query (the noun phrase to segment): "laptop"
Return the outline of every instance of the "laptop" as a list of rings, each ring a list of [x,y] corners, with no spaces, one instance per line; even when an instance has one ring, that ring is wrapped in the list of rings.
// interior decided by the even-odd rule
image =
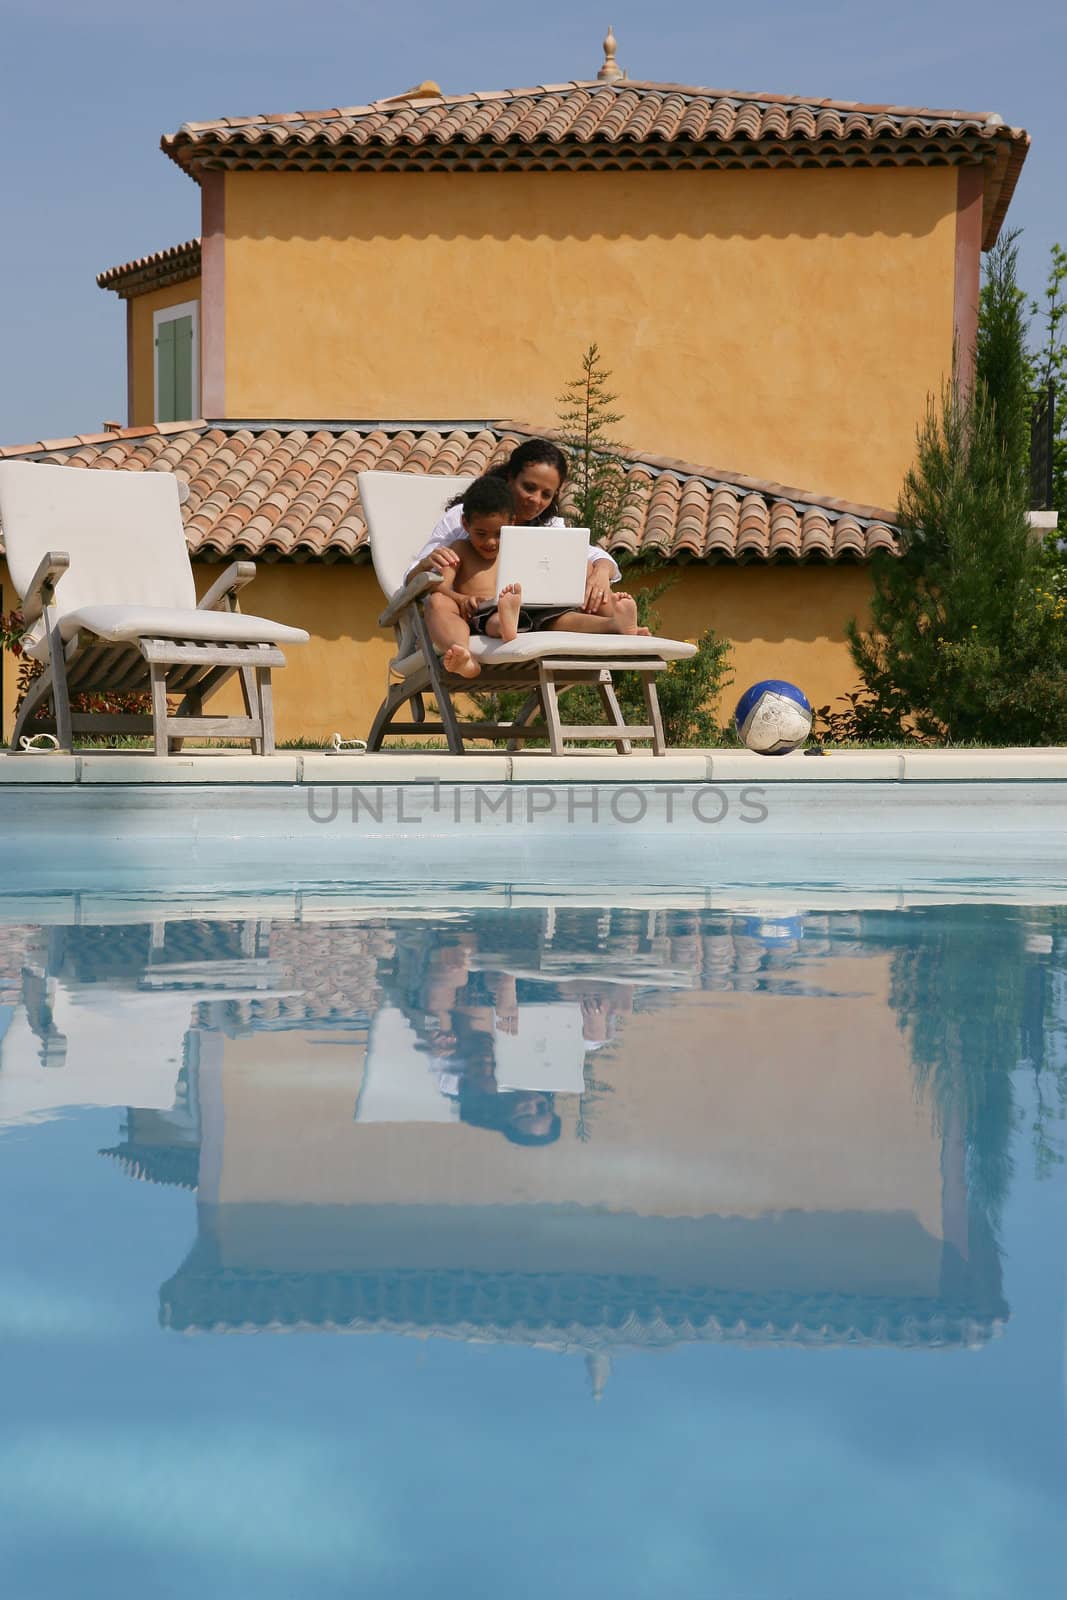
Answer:
[[[523,606],[581,606],[584,600],[590,539],[589,530],[577,528],[540,528],[505,526],[501,531],[497,576],[497,599],[503,587],[516,583],[521,585]]]
[[[581,1006],[577,1001],[566,1002],[519,1004],[517,1033],[496,1032],[494,1036],[495,1080],[499,1092],[520,1091],[580,1095],[585,1092],[584,1066],[587,1044],[584,1039]]]

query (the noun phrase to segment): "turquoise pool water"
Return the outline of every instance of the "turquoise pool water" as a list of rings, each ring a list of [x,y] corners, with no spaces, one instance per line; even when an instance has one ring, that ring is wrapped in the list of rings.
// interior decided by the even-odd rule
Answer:
[[[470,884],[437,894],[190,897],[0,900],[0,1331],[3,1381],[0,1566],[9,1600],[184,1597],[721,1596],[726,1600],[1005,1600],[1060,1595],[1065,1561],[1064,1246],[1067,1079],[1067,908],[1053,904],[959,901],[711,896],[677,890],[513,894]]]

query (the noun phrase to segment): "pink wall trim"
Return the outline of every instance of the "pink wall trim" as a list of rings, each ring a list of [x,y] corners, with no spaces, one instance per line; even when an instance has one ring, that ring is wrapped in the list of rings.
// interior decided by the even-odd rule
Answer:
[[[134,426],[134,363],[133,354],[134,338],[133,315],[133,299],[128,297],[125,303],[126,313],[126,354],[127,426]]]
[[[225,290],[224,267],[225,235],[225,173],[204,173],[202,178],[201,313],[201,393],[200,414],[207,418],[221,418],[226,416],[225,387]]]
[[[978,320],[984,179],[984,169],[977,164],[958,168],[954,295],[954,336],[958,374],[962,388],[969,389],[973,380]]]

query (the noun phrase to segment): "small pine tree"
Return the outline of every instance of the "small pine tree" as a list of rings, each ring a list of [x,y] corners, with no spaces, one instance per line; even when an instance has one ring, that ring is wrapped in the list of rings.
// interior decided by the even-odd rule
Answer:
[[[851,623],[848,640],[861,675],[897,734],[994,744],[1062,742],[1067,736],[1067,604],[1046,585],[1040,554],[1027,525],[1027,486],[1008,459],[1009,444],[983,386],[966,396],[950,383],[939,406],[931,404],[919,432],[917,461],[906,479],[899,506],[902,555],[878,554],[873,561],[872,632],[865,634]]]
[[[557,414],[563,442],[570,455],[571,473],[568,491],[568,507],[578,526],[587,527],[595,544],[610,537],[616,529],[629,492],[626,470],[618,445],[611,440],[611,430],[624,419],[614,408],[619,397],[609,389],[611,373],[603,366],[598,346],[594,341],[582,355],[580,376],[567,383],[557,402]]]
[[[1026,296],[1017,283],[1019,232],[1004,232],[985,258],[984,279],[980,293],[975,379],[979,387],[984,387],[993,412],[992,426],[1001,443],[1008,469],[1022,482],[1028,477],[1030,425],[1035,373],[1027,348],[1029,321]]]

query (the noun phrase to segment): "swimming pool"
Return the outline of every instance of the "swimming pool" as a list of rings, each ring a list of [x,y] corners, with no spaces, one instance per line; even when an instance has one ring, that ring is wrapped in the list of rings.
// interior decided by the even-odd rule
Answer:
[[[0,1561],[12,1596],[343,1596],[574,1595],[1019,1597],[1058,1593],[1064,1558],[1064,1113],[1067,1094],[1067,894],[1030,880],[963,887],[759,890],[486,882],[149,893],[126,881],[72,896],[36,885],[0,898],[0,1201],[0,1296],[5,1382]]]

